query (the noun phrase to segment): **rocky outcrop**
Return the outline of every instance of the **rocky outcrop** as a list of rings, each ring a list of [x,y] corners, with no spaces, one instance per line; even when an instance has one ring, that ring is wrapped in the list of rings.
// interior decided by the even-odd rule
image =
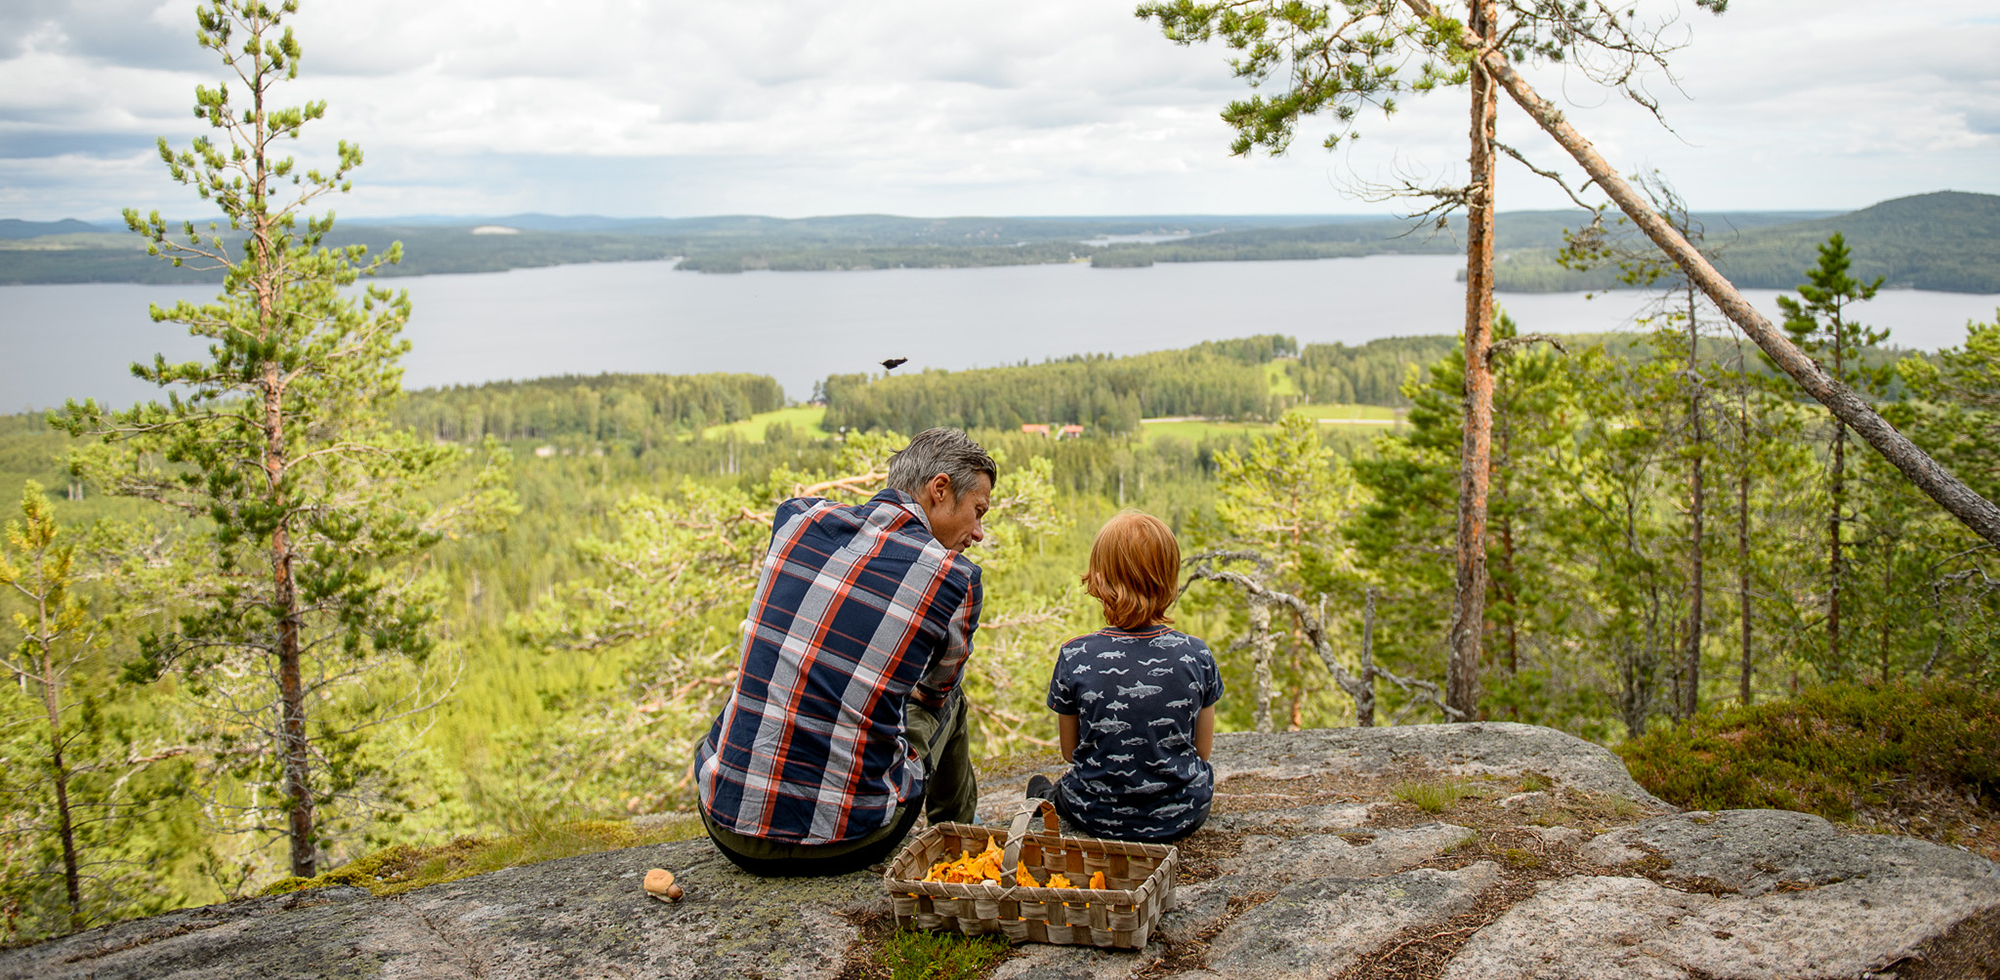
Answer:
[[[1232,977],[1658,978],[1987,977],[2000,956],[2000,866],[1967,852],[1907,838],[1846,833],[1814,816],[1778,811],[1679,813],[1642,791],[1610,752],[1551,730],[1505,723],[1219,736],[1217,805],[1209,827],[1185,843],[1177,903],[1139,952],[1025,944],[995,967],[994,978]],[[702,840],[567,858],[382,898],[346,887],[175,912],[0,953],[0,980],[20,978],[561,977],[815,978],[860,973],[873,942],[890,924],[878,876],[765,882],[736,872]],[[988,773],[981,817],[998,825],[1012,812],[1027,771]],[[639,881],[650,867],[673,868],[687,897],[673,905],[644,896]]]

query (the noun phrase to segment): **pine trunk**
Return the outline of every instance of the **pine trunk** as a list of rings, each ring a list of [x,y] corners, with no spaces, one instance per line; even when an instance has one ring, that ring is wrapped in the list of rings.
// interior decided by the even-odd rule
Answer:
[[[1844,574],[1841,526],[1841,515],[1844,503],[1844,455],[1846,428],[1836,420],[1831,467],[1831,506],[1827,524],[1829,555],[1829,583],[1827,620],[1829,647],[1829,663],[1839,670],[1841,639],[1840,627],[1841,595]]]
[[[1738,481],[1737,543],[1739,570],[1739,599],[1741,623],[1741,661],[1739,685],[1740,703],[1745,706],[1752,704],[1753,653],[1750,546],[1749,535],[1749,493],[1751,478],[1750,434],[1747,384],[1739,390],[1739,408],[1742,461]]]
[[[1704,460],[1707,448],[1702,415],[1703,392],[1698,371],[1699,339],[1696,298],[1691,286],[1687,297],[1690,391],[1688,408],[1691,438],[1694,449],[1690,470],[1689,617],[1684,665],[1682,714],[1684,718],[1693,718],[1699,710],[1699,694],[1702,642],[1704,630],[1704,565],[1703,546],[1705,495],[1704,480]]]
[[[275,650],[278,683],[281,765],[292,876],[303,878],[316,877],[315,820],[302,674],[301,613],[298,603],[289,517],[279,516],[271,532],[272,612],[276,621]],[[266,503],[275,514],[285,515],[289,464],[285,430],[284,395],[288,383],[277,362],[265,356],[260,379]],[[252,239],[261,341],[269,345],[282,317],[283,259],[275,245],[276,230],[268,213],[258,213]],[[262,88],[255,89],[257,141],[262,148],[273,137],[267,130]],[[259,152],[255,196],[260,201],[266,196],[270,174],[264,169],[265,155]]]
[[[1477,63],[1471,72],[1470,183],[1468,190],[1464,416],[1457,533],[1455,591],[1446,675],[1446,704],[1460,721],[1475,720],[1486,591],[1485,541],[1492,418],[1493,386],[1489,358],[1492,339],[1492,255],[1495,177],[1492,153],[1497,103],[1495,82]],[[1491,33],[1489,0],[1472,0],[1469,27],[1481,39]]]
[[[82,929],[84,922],[80,891],[80,874],[75,842],[72,812],[68,796],[69,771],[64,760],[60,712],[60,688],[52,655],[45,645],[43,652],[42,691],[49,727],[53,784],[56,798],[58,825],[63,856],[65,885],[71,929]],[[42,612],[44,637],[50,636],[45,600]]]
[[[1371,585],[1365,591],[1365,597],[1359,677],[1363,688],[1355,699],[1356,703],[1357,727],[1369,728],[1375,725],[1375,699],[1374,692],[1375,672],[1373,652],[1377,589]]]
[[[1836,418],[1832,449],[1830,498],[1831,503],[1827,526],[1829,555],[1828,627],[1829,647],[1829,663],[1840,670],[1840,599],[1844,572],[1841,535],[1841,517],[1844,504],[1844,458],[1846,427]],[[1836,379],[1844,377],[1844,325],[1837,311],[1832,325],[1834,369],[1832,376]]]

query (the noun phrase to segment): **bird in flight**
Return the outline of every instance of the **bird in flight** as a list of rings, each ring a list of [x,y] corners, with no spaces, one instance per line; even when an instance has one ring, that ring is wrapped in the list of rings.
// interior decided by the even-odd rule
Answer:
[[[895,357],[883,360],[880,362],[884,369],[891,371],[905,363],[909,359],[902,357]]]

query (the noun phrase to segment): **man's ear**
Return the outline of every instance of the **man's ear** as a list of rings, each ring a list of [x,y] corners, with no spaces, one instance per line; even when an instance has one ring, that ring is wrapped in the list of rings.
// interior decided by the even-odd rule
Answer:
[[[955,499],[955,495],[952,491],[950,478],[948,474],[938,473],[925,484],[926,494],[930,499],[942,502]]]

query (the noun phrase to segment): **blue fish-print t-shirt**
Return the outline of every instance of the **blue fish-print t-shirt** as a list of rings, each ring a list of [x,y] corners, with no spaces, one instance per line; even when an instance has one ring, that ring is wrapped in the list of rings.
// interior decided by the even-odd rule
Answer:
[[[1198,755],[1193,741],[1198,714],[1220,698],[1224,689],[1214,658],[1202,640],[1162,625],[1135,631],[1108,628],[1067,641],[1060,648],[1046,703],[1057,714],[1078,716],[1079,739],[1070,769],[1054,787],[1070,818],[1090,832],[1112,838],[1141,841],[1170,839],[1206,819],[1213,792],[1212,767]]]

